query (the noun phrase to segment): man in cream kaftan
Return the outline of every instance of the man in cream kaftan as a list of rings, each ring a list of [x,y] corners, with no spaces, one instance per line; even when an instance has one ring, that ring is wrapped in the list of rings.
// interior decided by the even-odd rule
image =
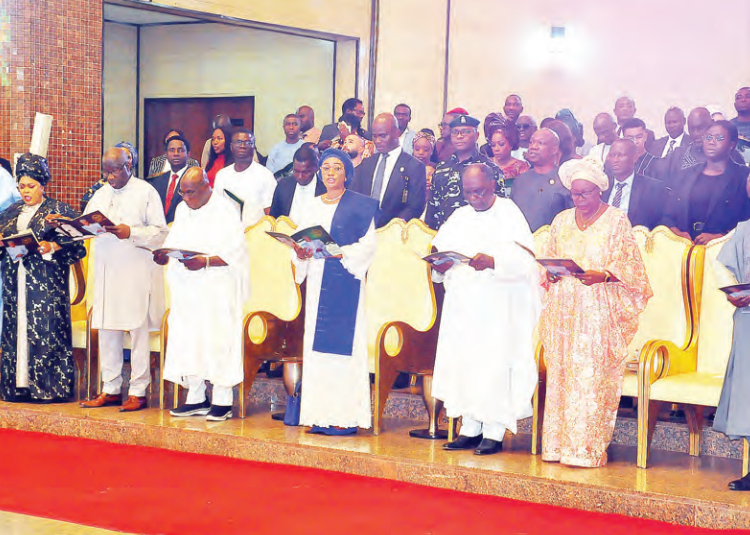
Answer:
[[[441,228],[432,243],[438,251],[454,251],[473,259],[470,264],[459,264],[447,270],[444,275],[434,270],[434,278],[445,285],[445,298],[437,348],[432,395],[443,401],[449,417],[463,417],[459,440],[445,445],[446,449],[476,449],[476,454],[490,454],[500,450],[505,431],[517,432],[517,420],[532,415],[531,401],[538,378],[534,356],[533,331],[541,309],[538,269],[533,257],[525,248],[533,250],[533,238],[525,218],[512,200],[495,197],[493,175],[482,165],[471,165],[463,174],[464,194],[469,205],[457,209]]]
[[[169,257],[166,275],[171,297],[169,323],[170,327],[164,374],[165,379],[188,387],[187,404],[171,412],[174,416],[209,415],[209,420],[222,420],[230,417],[233,398],[232,388],[244,379],[242,345],[243,305],[249,295],[249,254],[240,218],[229,200],[212,191],[202,168],[190,168],[181,183],[184,200],[177,208],[174,221],[164,247],[200,252],[201,256],[184,262]],[[213,384],[212,404],[207,403],[205,380]]]
[[[149,330],[158,330],[164,311],[164,295],[161,269],[153,264],[150,253],[146,248],[156,248],[161,245],[167,232],[162,203],[157,192],[150,184],[132,175],[125,149],[108,149],[103,158],[102,169],[109,182],[98,190],[87,205],[85,213],[100,211],[114,223],[115,227],[107,227],[108,233],[92,239],[91,246],[90,281],[92,290],[91,329],[99,329],[99,352],[103,387],[101,396],[83,403],[84,407],[90,408],[120,404],[120,391],[122,383],[123,337],[126,331],[130,333],[132,340],[129,398],[122,410],[137,410],[146,407],[145,393],[150,380],[150,357]]]

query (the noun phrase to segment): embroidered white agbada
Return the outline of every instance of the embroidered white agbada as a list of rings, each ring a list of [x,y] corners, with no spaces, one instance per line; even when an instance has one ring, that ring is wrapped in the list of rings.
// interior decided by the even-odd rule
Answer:
[[[479,271],[467,265],[454,266],[444,274],[445,296],[437,348],[432,395],[443,401],[448,415],[452,417],[464,416],[480,422],[499,424],[516,434],[518,420],[532,415],[531,400],[538,378],[534,356],[533,333],[541,308],[538,268],[534,259],[515,242],[534,251],[534,241],[527,222],[519,208],[510,199],[496,198],[493,205],[485,212],[478,212],[468,205],[457,209],[440,229],[432,243],[440,251],[454,251],[470,257],[483,253],[494,257],[495,268]],[[433,271],[434,281],[444,277]]]
[[[111,234],[105,234],[91,239],[93,263],[93,277],[88,277],[93,289],[92,328],[112,330],[131,330],[141,327],[148,315],[150,330],[159,329],[164,311],[164,298],[162,269],[153,262],[151,252],[138,246],[154,249],[160,247],[167,233],[167,228],[162,203],[157,191],[148,183],[138,177],[131,177],[125,186],[117,190],[107,183],[96,192],[84,210],[87,214],[98,210],[116,224],[127,224],[130,228],[130,237],[122,240]]]
[[[166,273],[171,299],[168,340],[164,374],[165,379],[187,386],[186,376],[194,376],[210,381],[213,385],[231,387],[241,382],[244,378],[242,347],[243,305],[249,295],[249,254],[240,218],[229,200],[214,192],[206,204],[194,211],[183,201],[176,209],[175,218],[164,246],[200,252],[210,256],[218,256],[228,265],[192,271],[175,259],[170,258]]]
[[[293,251],[292,257],[295,266],[296,280],[300,285],[307,277],[305,323],[303,349],[303,362],[300,425],[306,425],[371,428],[371,402],[364,303],[364,282],[367,271],[374,257],[377,245],[374,223],[357,243],[342,247],[343,255],[342,266],[361,282],[353,344],[352,357],[318,352],[313,350],[320,293],[325,261],[321,259],[299,260]],[[298,226],[299,230],[320,225],[329,233],[337,204],[326,205],[319,196],[308,202],[303,208]]]

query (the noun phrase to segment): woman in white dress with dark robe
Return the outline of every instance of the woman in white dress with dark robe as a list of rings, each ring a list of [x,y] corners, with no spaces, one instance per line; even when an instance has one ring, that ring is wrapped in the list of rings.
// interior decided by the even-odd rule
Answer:
[[[312,249],[297,247],[293,254],[297,284],[307,279],[306,309],[303,354],[300,425],[312,426],[311,432],[332,435],[354,434],[358,428],[370,428],[372,420],[364,303],[364,280],[377,248],[374,219],[378,209],[378,201],[345,189],[354,174],[353,164],[347,154],[335,149],[328,149],[321,155],[320,168],[327,192],[309,201],[303,208],[298,231],[319,225],[323,227],[340,247],[340,254],[327,258],[314,258]]]

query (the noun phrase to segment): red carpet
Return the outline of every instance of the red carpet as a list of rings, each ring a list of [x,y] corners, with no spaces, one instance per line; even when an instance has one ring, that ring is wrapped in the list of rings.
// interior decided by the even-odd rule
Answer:
[[[111,529],[144,534],[280,535],[297,534],[335,534],[380,535],[393,533],[442,535],[477,534],[572,535],[595,534],[617,535],[708,534],[716,531],[682,527],[621,516],[586,512],[318,470],[137,447],[43,434],[0,429],[0,509]]]

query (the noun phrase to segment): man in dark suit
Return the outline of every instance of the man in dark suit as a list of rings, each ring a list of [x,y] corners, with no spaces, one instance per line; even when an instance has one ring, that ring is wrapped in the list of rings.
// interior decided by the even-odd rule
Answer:
[[[665,128],[668,135],[658,139],[652,144],[650,152],[658,158],[666,158],[679,147],[689,145],[691,140],[685,131],[686,119],[683,111],[677,107],[672,107],[667,110],[664,118]]]
[[[633,226],[641,225],[652,229],[660,224],[666,199],[666,188],[661,181],[634,172],[636,159],[636,147],[633,141],[626,139],[618,139],[613,142],[607,158],[607,169],[611,172],[609,189],[602,193],[603,201],[625,212]]]
[[[704,138],[702,152],[706,161],[681,170],[671,186],[672,190],[666,206],[664,224],[670,227],[676,234],[692,240],[695,244],[702,245],[727,233],[736,227],[738,223],[750,219],[750,200],[747,192],[748,168],[733,161],[730,154],[736,149],[738,134],[736,127],[729,122],[721,120],[714,123],[707,129]]]
[[[400,134],[397,120],[393,114],[384,113],[377,116],[372,126],[373,140],[378,153],[372,157],[366,159],[356,168],[354,178],[350,189],[361,194],[377,199],[380,203],[380,210],[376,219],[376,226],[380,228],[396,217],[407,221],[422,216],[426,202],[426,172],[424,164],[412,156],[402,151],[398,141]]]
[[[269,215],[275,218],[287,215],[294,223],[299,220],[301,206],[308,200],[325,193],[326,189],[322,181],[317,178],[318,168],[318,157],[314,149],[304,144],[295,153],[293,157],[293,175],[282,178],[278,183],[274,193]]]
[[[625,137],[624,132],[625,128],[624,127],[625,122],[635,117],[636,109],[634,100],[631,97],[623,96],[617,99],[615,103],[614,112],[618,124],[617,135],[620,137]],[[645,129],[646,136],[645,143],[646,150],[650,151],[652,145],[655,141],[655,133],[649,129]]]
[[[661,161],[647,150],[648,130],[645,124],[641,119],[635,118],[625,121],[622,125],[623,138],[630,139],[635,143],[636,149],[635,173],[649,177],[656,178],[659,172]]]
[[[169,170],[163,173],[149,177],[146,179],[158,192],[163,204],[167,225],[174,220],[175,210],[178,204],[182,201],[182,197],[180,193],[179,183],[182,177],[189,167],[188,162],[190,148],[189,143],[186,139],[180,136],[174,136],[167,139],[166,144],[166,148],[167,160],[170,166]]]
[[[345,138],[350,134],[354,133],[365,139],[371,140],[371,134],[362,128],[362,121],[365,115],[364,109],[362,101],[356,98],[350,98],[345,101],[342,106],[342,114],[337,123],[333,123],[325,126],[322,130],[318,144],[321,152],[327,148],[331,147],[341,149]]]

